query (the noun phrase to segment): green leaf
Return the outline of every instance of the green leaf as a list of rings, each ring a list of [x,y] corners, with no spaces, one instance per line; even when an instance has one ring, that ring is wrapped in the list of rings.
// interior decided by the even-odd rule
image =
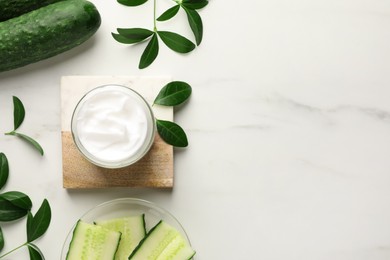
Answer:
[[[115,34],[111,34],[113,35],[114,39],[123,43],[131,44],[140,42],[148,38],[153,35],[154,32],[147,29],[141,28],[117,28],[119,35]]]
[[[28,248],[30,259],[31,260],[44,260],[44,258],[43,254],[39,248],[34,244],[30,243],[28,243]]]
[[[199,46],[202,41],[203,35],[203,25],[202,20],[200,16],[196,10],[191,9],[184,7],[185,12],[186,12],[189,23],[192,31],[193,31],[196,41],[197,45]]]
[[[0,189],[3,188],[6,183],[8,179],[9,173],[9,167],[7,158],[4,153],[0,153]]]
[[[34,217],[31,213],[31,212],[28,213],[27,222],[27,242],[31,242],[40,237],[45,233],[48,228],[50,224],[51,218],[51,209],[49,204],[47,200],[45,199],[35,215]]]
[[[25,110],[23,104],[20,99],[15,96],[13,96],[14,115],[14,130],[18,129],[23,122],[24,120],[25,114]]]
[[[2,198],[0,198],[0,221],[6,222],[16,220],[21,218],[27,215],[28,211],[28,210],[21,208]]]
[[[180,104],[187,100],[191,94],[192,90],[191,86],[187,83],[179,81],[174,81],[169,83],[162,88],[157,96],[154,101],[154,105],[155,104],[166,106],[175,106]]]
[[[119,34],[113,33],[111,33],[114,39],[118,42],[124,44],[131,44],[138,43],[132,39],[129,39]]]
[[[208,3],[208,1],[206,0],[183,0],[182,2],[182,6],[184,6],[190,9],[200,9],[205,7]]]
[[[184,131],[180,126],[175,123],[168,121],[161,120],[157,119],[156,122],[157,130],[161,138],[167,143],[173,146],[180,147],[184,147],[188,146],[188,142],[187,137]]]
[[[165,31],[158,31],[158,33],[161,39],[168,47],[174,51],[181,53],[186,53],[190,52],[195,48],[195,44],[186,38],[176,33]]]
[[[27,218],[26,226],[27,234],[28,238],[29,236],[29,232],[32,232],[34,223],[34,218],[31,212],[32,211],[28,211]],[[27,242],[29,242],[29,237],[28,240]],[[32,242],[31,240],[30,242]]]
[[[4,248],[5,242],[3,232],[1,226],[0,228],[0,251]]]
[[[23,209],[30,210],[32,207],[32,202],[30,198],[25,194],[21,192],[17,191],[10,191],[2,194],[0,194],[0,198],[4,199],[8,201],[14,205],[18,207]]]
[[[139,65],[139,69],[143,69],[147,67],[151,64],[153,63],[157,56],[159,51],[158,37],[157,36],[155,32],[145,49],[141,57]]]
[[[42,156],[44,155],[44,151],[40,144],[32,138],[24,134],[19,133],[14,131],[13,131],[9,133],[6,133],[6,135],[11,135],[19,137],[24,140],[30,143]]]
[[[128,6],[138,6],[143,4],[148,1],[146,0],[118,0],[118,3]]]
[[[157,21],[166,21],[170,19],[175,16],[178,12],[180,8],[180,5],[176,5],[172,7],[167,10],[161,15],[157,18]]]

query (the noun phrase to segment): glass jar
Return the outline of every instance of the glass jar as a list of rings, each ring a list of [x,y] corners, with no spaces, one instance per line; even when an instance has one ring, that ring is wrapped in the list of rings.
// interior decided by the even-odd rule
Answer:
[[[77,104],[72,116],[71,125],[72,136],[77,147],[87,160],[98,166],[106,168],[119,168],[128,166],[140,160],[149,150],[153,144],[156,129],[155,124],[155,120],[152,109],[145,99],[138,93],[132,89],[125,86],[112,84],[97,87],[85,94]]]

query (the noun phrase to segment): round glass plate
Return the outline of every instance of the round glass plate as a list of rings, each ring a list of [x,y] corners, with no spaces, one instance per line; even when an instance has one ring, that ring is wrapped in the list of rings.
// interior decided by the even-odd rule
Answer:
[[[120,198],[122,199],[117,199],[103,203],[87,211],[80,219],[86,222],[91,223],[98,220],[104,220],[141,214],[145,214],[146,231],[148,231],[161,220],[163,220],[178,230],[186,240],[190,243],[188,236],[182,226],[174,216],[166,210],[149,201],[132,198]],[[73,233],[74,225],[68,234],[64,243],[61,254],[61,260],[65,260]]]

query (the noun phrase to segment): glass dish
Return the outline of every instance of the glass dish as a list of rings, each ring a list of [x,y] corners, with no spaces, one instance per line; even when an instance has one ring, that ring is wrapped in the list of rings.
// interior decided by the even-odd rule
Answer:
[[[86,212],[80,219],[87,222],[92,223],[97,220],[102,220],[114,218],[123,217],[140,214],[145,214],[146,230],[148,231],[161,220],[163,220],[177,229],[188,242],[190,244],[189,239],[184,229],[176,218],[166,210],[149,201],[133,198],[120,198],[122,199],[117,199],[100,204]],[[65,260],[72,237],[75,224],[66,237],[61,254],[61,260]]]

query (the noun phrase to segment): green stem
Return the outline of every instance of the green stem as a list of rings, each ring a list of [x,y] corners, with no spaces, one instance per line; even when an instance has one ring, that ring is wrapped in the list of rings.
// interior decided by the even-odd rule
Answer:
[[[158,0],[154,0],[154,32],[157,32],[157,25],[156,18],[157,20],[156,15],[156,1]]]
[[[6,135],[15,135],[15,131],[10,131],[12,132],[4,133]]]
[[[8,255],[21,248],[27,245],[28,243],[27,242],[23,244],[4,254],[0,256],[0,258],[3,258]]]

